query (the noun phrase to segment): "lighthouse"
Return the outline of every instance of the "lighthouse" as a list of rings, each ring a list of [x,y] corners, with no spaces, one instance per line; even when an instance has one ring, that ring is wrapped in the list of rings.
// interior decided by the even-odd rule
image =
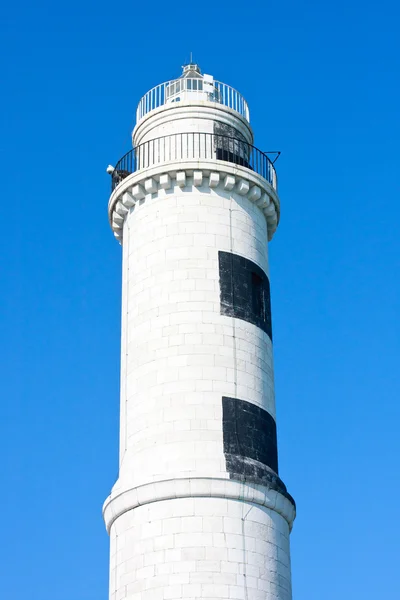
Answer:
[[[108,170],[113,184],[108,206],[109,221],[115,237],[122,246],[122,306],[119,475],[102,509],[110,541],[110,600],[292,600],[289,537],[295,516],[295,503],[279,475],[276,425],[268,244],[278,227],[280,211],[276,171],[270,157],[255,147],[247,102],[238,91],[202,72],[196,63],[185,65],[181,77],[156,86],[139,100],[132,138],[133,148]]]

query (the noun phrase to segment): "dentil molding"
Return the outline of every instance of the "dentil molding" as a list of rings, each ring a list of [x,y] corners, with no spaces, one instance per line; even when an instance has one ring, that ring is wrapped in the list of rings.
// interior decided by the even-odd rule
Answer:
[[[272,239],[279,223],[280,205],[278,196],[274,188],[264,178],[244,167],[228,163],[202,160],[203,161],[184,161],[155,165],[136,172],[128,176],[120,182],[111,195],[108,207],[109,218],[111,227],[117,240],[122,244],[124,222],[128,213],[134,210],[143,210],[146,205],[146,201],[153,198],[161,190],[171,190],[176,186],[181,189],[191,187],[200,191],[206,188],[212,189],[216,192],[224,194],[236,194],[246,197],[260,208],[266,218],[268,230],[268,240]]]

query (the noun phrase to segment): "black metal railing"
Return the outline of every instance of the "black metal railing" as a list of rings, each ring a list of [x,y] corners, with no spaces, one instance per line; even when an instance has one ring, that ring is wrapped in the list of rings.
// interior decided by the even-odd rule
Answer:
[[[245,141],[235,138],[216,134],[195,132],[188,133],[178,133],[153,139],[143,143],[127,152],[117,163],[112,174],[112,191],[124,179],[129,175],[140,170],[164,163],[188,160],[205,160],[210,159],[224,161],[243,166],[257,173],[265,179],[276,189],[277,184],[276,172],[273,163],[267,155]]]

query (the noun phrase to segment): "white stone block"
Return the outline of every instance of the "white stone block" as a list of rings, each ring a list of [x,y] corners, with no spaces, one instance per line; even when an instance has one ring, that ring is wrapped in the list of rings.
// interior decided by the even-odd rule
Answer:
[[[194,574],[190,574],[190,583],[186,585],[183,585],[183,594],[182,599],[188,600],[189,599],[194,600],[197,598],[201,598],[201,584],[192,582],[192,575]]]
[[[136,200],[140,200],[144,198],[145,196],[145,192],[143,188],[140,184],[136,184],[138,185],[133,186],[131,190],[132,197]]]
[[[205,549],[206,553],[206,559],[208,560],[212,560],[227,561],[228,551],[226,547],[217,547],[213,545],[213,546],[212,547],[208,547]],[[211,519],[214,518],[219,518],[217,517],[211,517]],[[213,543],[214,545],[214,535],[213,537]],[[205,517],[202,519],[205,520]]]
[[[144,556],[144,565],[147,566],[154,565],[162,563],[165,563],[165,553],[162,549],[157,551],[151,552],[147,552]]]
[[[250,186],[249,182],[241,178],[237,184],[236,188],[238,192],[241,196],[245,196],[248,193]]]
[[[248,198],[253,202],[255,202],[260,199],[262,194],[262,190],[257,186],[253,186],[250,190],[248,194]]]
[[[229,598],[229,585],[223,585],[219,584],[219,585],[211,583],[212,584],[206,584],[202,585],[202,598],[216,598],[220,599],[225,598]]]
[[[139,487],[137,491],[137,500],[139,504],[144,505],[142,504],[147,504],[153,497],[154,499],[155,492],[155,488],[154,484],[147,484],[149,485]]]
[[[119,214],[115,212],[114,212],[112,217],[112,221],[113,225],[120,226],[122,225],[124,221],[124,217]]]
[[[121,202],[117,202],[115,209],[116,213],[118,213],[120,216],[125,217],[125,216],[128,212],[128,208],[125,207]]]
[[[162,523],[161,521],[157,521],[155,522],[151,522],[143,523],[141,527],[141,534],[142,538],[149,538],[153,541],[155,536],[158,536],[162,534]]]
[[[263,209],[268,207],[270,204],[270,199],[267,193],[263,193],[260,199],[256,201],[257,206],[258,206]]]
[[[175,518],[165,518],[163,521],[162,526],[162,530],[163,534],[167,535],[168,534],[173,534],[180,533],[182,529],[182,519],[181,517],[177,517]]]
[[[195,570],[196,562],[194,561],[185,561],[181,560],[179,563],[175,563],[173,566],[173,572],[176,573],[191,573]]]
[[[171,178],[169,174],[167,172],[166,174],[162,174],[159,179],[160,187],[164,189],[170,189],[171,187]]]
[[[155,551],[160,550],[165,550],[169,549],[174,548],[174,538],[173,534],[168,534],[170,535],[165,535],[157,536],[154,540],[154,549]]]
[[[151,178],[150,178],[146,180],[144,185],[146,193],[152,193],[150,194],[156,193],[158,189],[158,185],[155,179]]]
[[[223,186],[225,190],[229,191],[233,189],[236,181],[234,176],[228,175],[226,175]]]
[[[206,556],[206,548],[201,546],[197,547],[189,548],[183,548],[181,552],[182,560],[205,560]]]
[[[203,172],[201,171],[194,171],[193,176],[193,184],[195,187],[199,187],[202,185],[203,181]]]
[[[268,206],[263,209],[264,214],[267,216],[267,217],[276,213],[275,205],[271,202]]]
[[[186,173],[185,171],[181,171],[176,173],[176,181],[178,186],[182,188],[186,186]]]
[[[136,574],[137,579],[144,579],[153,577],[155,573],[155,570],[154,565],[150,565],[139,569],[137,569]]]
[[[129,209],[130,208],[135,205],[135,200],[129,192],[125,192],[122,197],[122,201],[123,205]]]
[[[219,185],[220,179],[220,174],[217,172],[211,172],[209,176],[209,187],[211,188],[215,188]]]
[[[202,533],[202,518],[194,516],[187,516],[185,517],[181,517],[182,533]]]
[[[173,569],[171,569],[171,573],[169,574],[168,581],[170,585],[180,585],[189,584],[190,580],[190,575],[188,572],[178,573],[172,573]]]
[[[170,585],[164,589],[163,592],[163,598],[166,600],[174,600],[177,598],[182,598],[182,594],[183,594],[181,585]]]

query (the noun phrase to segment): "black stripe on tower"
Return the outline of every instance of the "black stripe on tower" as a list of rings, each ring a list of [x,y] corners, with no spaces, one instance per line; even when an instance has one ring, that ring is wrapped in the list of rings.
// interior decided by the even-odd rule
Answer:
[[[277,439],[275,419],[267,411],[252,403],[235,398],[222,397],[223,409],[223,431],[224,453],[230,457],[240,457],[247,460],[249,467],[253,465],[256,469],[259,463],[278,473]]]
[[[220,302],[221,315],[230,316],[247,321],[259,327],[272,339],[270,288],[269,279],[263,270],[255,263],[239,255],[219,250]]]
[[[231,479],[262,485],[284,494],[294,505],[294,501],[288,493],[284,484],[278,475],[277,437],[275,420],[267,411],[249,402],[235,398],[222,397],[223,417],[223,445],[227,471]]]

